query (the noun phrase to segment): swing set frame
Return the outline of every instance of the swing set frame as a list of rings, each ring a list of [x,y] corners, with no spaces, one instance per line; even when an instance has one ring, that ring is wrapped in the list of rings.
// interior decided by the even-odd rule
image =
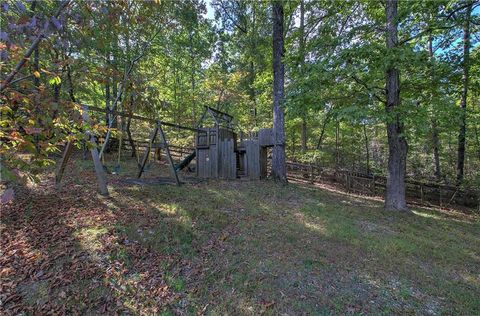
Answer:
[[[159,120],[160,119],[152,119],[130,113],[119,111],[109,111],[105,109],[93,106],[82,105],[82,118],[85,123],[90,123],[90,119],[87,112],[90,111],[111,114],[115,120],[117,116],[139,120],[153,124],[154,126],[150,135],[148,146],[144,155],[142,161],[139,165],[139,170],[137,174],[138,179],[142,176],[151,151],[155,144],[159,135],[160,137],[160,142],[158,145],[165,150],[172,174],[177,186],[181,185],[173,159],[170,152],[169,145],[162,126],[167,126],[190,131],[199,132],[199,128],[193,128]],[[105,196],[109,195],[104,167],[98,150],[96,138],[88,129],[85,133],[91,145],[90,150],[93,162],[100,194]],[[55,181],[57,189],[61,188],[61,181],[70,157],[73,151],[73,141],[68,141],[66,145],[61,159],[58,165],[56,173]],[[104,142],[102,148],[108,146]],[[118,161],[120,158],[120,150],[119,152]]]

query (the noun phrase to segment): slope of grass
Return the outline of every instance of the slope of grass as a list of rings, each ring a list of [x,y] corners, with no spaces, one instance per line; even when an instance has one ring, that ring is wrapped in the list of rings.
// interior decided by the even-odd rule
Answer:
[[[101,198],[95,194],[95,179],[89,163],[77,160],[68,169],[67,181],[60,193],[53,190],[51,174],[46,176],[46,184],[28,192],[18,191],[18,201],[2,210],[2,308],[9,313],[27,312],[36,313],[48,310],[102,314],[126,313],[131,314],[260,314],[384,314],[399,313],[480,315],[480,220],[478,216],[436,210],[414,209],[412,214],[386,213],[377,202],[297,184],[284,187],[269,181],[209,181],[177,187],[170,185],[133,185],[124,181],[127,175],[109,176],[111,198]],[[162,172],[157,165],[145,176],[153,178]]]

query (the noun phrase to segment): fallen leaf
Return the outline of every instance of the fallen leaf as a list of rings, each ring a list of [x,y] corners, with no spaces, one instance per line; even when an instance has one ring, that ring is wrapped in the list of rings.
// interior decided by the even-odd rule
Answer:
[[[13,200],[14,198],[14,192],[12,188],[10,188],[6,190],[5,191],[2,195],[0,199],[1,204],[5,204]]]

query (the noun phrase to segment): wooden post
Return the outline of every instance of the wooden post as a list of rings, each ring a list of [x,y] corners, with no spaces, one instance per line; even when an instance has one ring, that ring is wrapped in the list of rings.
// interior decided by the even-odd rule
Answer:
[[[64,171],[70,157],[73,150],[73,145],[72,141],[68,141],[65,147],[63,155],[56,173],[55,182],[57,190],[58,189],[60,189],[61,185],[61,180],[63,176]]]
[[[166,154],[170,164],[172,173],[175,179],[177,187],[178,186],[180,186],[180,182],[178,176],[174,163],[173,159],[172,159],[169,147],[164,133],[160,122],[157,122],[157,129],[159,130],[161,138],[161,141],[165,147]]]
[[[156,138],[158,131],[159,126],[156,124],[154,129],[151,135],[148,146],[147,145],[146,151],[141,164],[140,165],[139,171],[137,177],[140,178],[144,170],[146,164],[148,160],[151,149],[154,142]]]
[[[107,186],[106,178],[103,167],[100,160],[96,142],[94,136],[87,129],[86,134],[91,144],[91,149],[90,149],[95,170],[99,187],[100,193],[103,195],[108,196],[109,194]],[[87,112],[88,108],[85,106],[83,107],[82,116],[84,122],[91,123]]]

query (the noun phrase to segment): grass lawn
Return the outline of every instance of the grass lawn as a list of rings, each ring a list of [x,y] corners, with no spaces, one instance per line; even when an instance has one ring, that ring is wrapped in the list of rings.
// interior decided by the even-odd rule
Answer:
[[[16,190],[16,201],[2,208],[0,272],[1,280],[1,308],[5,314],[39,314],[52,313],[169,315],[180,314],[282,315],[379,314],[407,314],[434,315],[447,314],[480,315],[480,216],[458,212],[414,208],[412,214],[400,214],[383,211],[380,202],[299,184],[282,187],[270,181],[207,181],[178,187],[171,185],[139,185],[126,182],[124,178],[133,178],[134,173],[108,176],[111,198],[97,196],[95,179],[90,162],[76,159],[67,167],[64,188],[55,192],[52,173],[46,174],[41,185]],[[146,176],[153,178],[161,171],[153,166]]]

